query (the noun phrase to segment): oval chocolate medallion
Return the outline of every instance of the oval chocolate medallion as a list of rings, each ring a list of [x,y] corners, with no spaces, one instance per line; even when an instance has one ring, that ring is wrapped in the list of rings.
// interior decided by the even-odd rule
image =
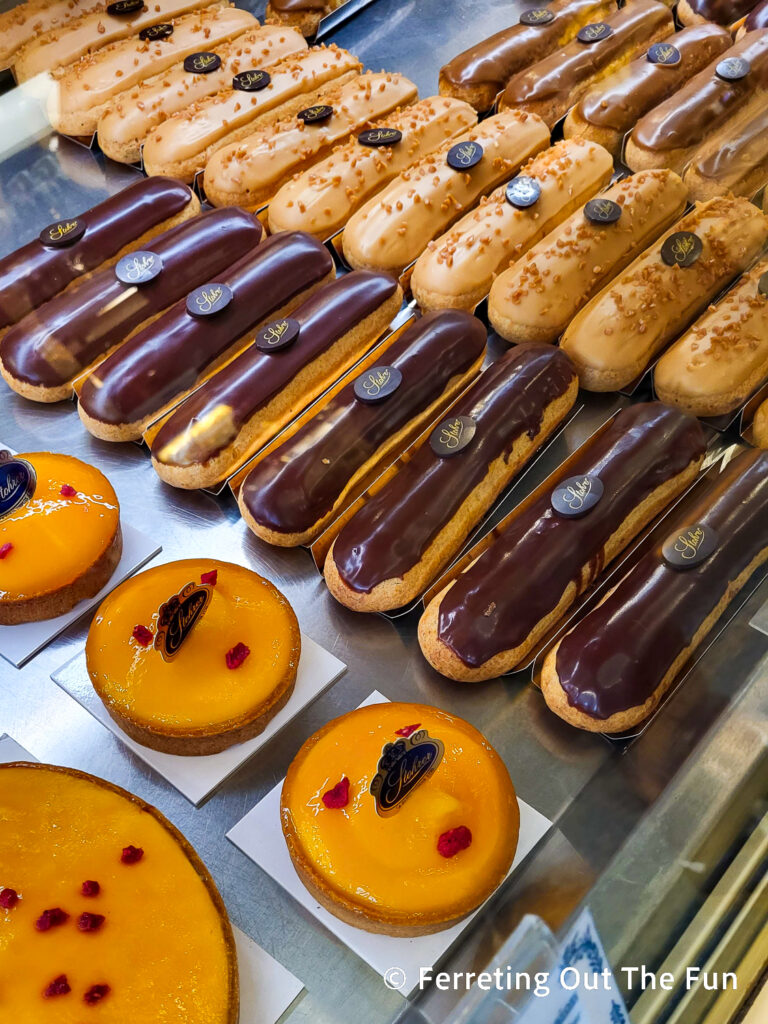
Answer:
[[[483,154],[483,147],[478,143],[470,141],[458,143],[449,149],[446,159],[449,166],[454,169],[459,170],[467,170],[478,164],[482,158]]]
[[[41,243],[46,247],[64,247],[72,244],[84,235],[86,228],[86,220],[79,218],[68,220],[61,220],[49,225],[41,231],[38,237]]]
[[[120,282],[127,285],[135,285],[147,283],[157,277],[163,269],[162,257],[152,252],[139,250],[122,257],[115,266],[115,275]]]
[[[402,381],[402,373],[397,367],[386,365],[377,365],[361,374],[354,382],[354,394],[361,401],[367,403],[377,403],[387,398],[397,390]]]
[[[696,567],[712,555],[717,546],[718,540],[717,532],[713,528],[702,523],[695,523],[671,534],[662,545],[662,554],[665,561],[670,567],[678,570]]]
[[[234,89],[248,92],[255,92],[260,91],[268,86],[271,81],[271,77],[266,71],[259,69],[253,69],[237,73],[232,80],[232,85]]]
[[[513,207],[521,209],[530,207],[537,202],[541,194],[541,186],[534,178],[524,175],[520,175],[510,181],[506,188],[505,196],[507,200]]]
[[[218,282],[211,282],[194,290],[186,298],[186,308],[189,313],[197,317],[203,317],[213,315],[225,309],[232,300],[233,294],[231,290],[226,284]]]
[[[296,116],[306,124],[313,124],[325,121],[331,117],[334,111],[332,106],[326,105],[314,105],[298,112]]]
[[[551,504],[556,513],[564,517],[575,518],[582,516],[598,504],[604,493],[604,486],[597,475],[576,476],[565,479],[551,494]]]
[[[675,65],[679,63],[681,59],[680,51],[670,43],[662,42],[652,44],[646,54],[646,58],[650,63],[664,65]]]
[[[666,239],[661,248],[661,256],[664,262],[669,266],[677,265],[683,267],[688,267],[695,263],[701,254],[703,246],[700,238],[692,232],[681,231],[673,233]]]
[[[716,67],[716,75],[723,80],[728,81],[737,81],[742,79],[748,75],[751,69],[751,65],[746,59],[739,57],[727,57],[718,63]]]
[[[155,25],[146,27],[139,32],[139,38],[144,41],[153,41],[166,39],[172,35],[175,27],[169,23]]]
[[[254,341],[256,348],[264,352],[272,352],[285,349],[295,341],[299,334],[301,324],[295,319],[287,317],[267,324],[256,334]]]
[[[190,55],[185,58],[183,64],[184,70],[189,73],[200,74],[208,74],[219,69],[221,65],[221,59],[218,54],[207,51],[202,51]]]
[[[622,211],[622,207],[612,200],[601,198],[596,198],[589,201],[585,204],[584,211],[586,217],[590,222],[598,224],[612,224],[620,219]]]
[[[604,40],[612,34],[612,30],[611,26],[604,22],[598,22],[589,24],[581,28],[577,34],[577,38],[581,43],[589,44]]]
[[[441,457],[448,457],[460,453],[471,443],[476,431],[476,421],[468,416],[449,416],[436,426],[430,436],[430,445],[434,453]]]
[[[115,2],[109,4],[106,8],[106,13],[110,15],[124,16],[132,14],[141,10],[144,8],[144,0],[115,0]]]
[[[554,20],[555,15],[552,11],[546,8],[533,8],[525,11],[520,15],[519,23],[528,26],[535,26],[541,24],[547,24]]]
[[[395,128],[381,127],[383,128],[372,129],[364,131],[357,136],[357,141],[364,146],[374,147],[394,145],[402,140],[402,132]]]

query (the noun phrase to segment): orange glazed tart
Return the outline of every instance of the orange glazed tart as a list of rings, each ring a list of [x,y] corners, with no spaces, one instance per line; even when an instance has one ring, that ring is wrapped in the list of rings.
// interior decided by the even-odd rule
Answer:
[[[0,1021],[18,1024],[237,1024],[239,1013],[238,974],[234,938],[223,902],[207,869],[187,841],[156,809],[108,782],[71,769],[19,762],[0,766]]]
[[[111,593],[101,605],[91,625],[86,646],[87,667],[95,689],[113,719],[127,735],[143,745],[166,752],[184,755],[212,754],[257,735],[290,698],[295,682],[301,647],[299,627],[292,607],[272,583],[245,567],[211,559],[189,559],[158,566],[129,579]]]
[[[519,812],[515,791],[503,761],[477,730],[466,721],[424,704],[384,703],[359,709],[328,723],[304,744],[289,768],[282,790],[281,807],[282,827],[294,867],[313,898],[343,921],[369,931],[401,936],[429,934],[447,928],[477,908],[503,881],[512,863],[518,842]]]
[[[122,548],[118,500],[108,480],[99,470],[71,456],[45,452],[12,456],[6,451],[0,451],[0,625],[7,625],[53,618],[69,611],[80,601],[96,595],[111,577],[120,560]]]

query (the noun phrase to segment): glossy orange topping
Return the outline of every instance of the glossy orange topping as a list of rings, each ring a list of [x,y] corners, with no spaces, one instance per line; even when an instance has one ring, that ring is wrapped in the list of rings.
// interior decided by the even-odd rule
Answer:
[[[16,600],[44,595],[70,585],[100,559],[112,543],[119,525],[119,505],[114,490],[105,476],[97,469],[71,456],[46,452],[19,455],[32,464],[38,476],[33,498],[0,521],[0,548],[9,543],[13,546],[0,562],[0,600]]]
[[[84,1024],[92,1019],[100,1024],[231,1024],[237,1020],[237,972],[228,920],[215,887],[193,851],[162,817],[135,798],[93,777],[47,766],[14,764],[0,768],[0,889],[13,888],[20,898],[14,907],[0,909],[0,1020],[15,1024]],[[45,910],[56,908],[70,915],[64,923],[40,932],[35,925]],[[104,915],[104,922],[93,931],[81,931],[77,924],[82,913]],[[88,1006],[83,996],[95,985],[110,986],[98,1005]],[[42,993],[63,974],[71,991],[46,998]],[[131,845],[143,850],[142,858],[132,865],[121,862],[122,849]],[[83,895],[83,882],[98,882],[98,896]]]
[[[289,769],[282,793],[283,829],[294,837],[300,858],[330,891],[370,912],[409,922],[432,918],[449,920],[474,908],[502,881],[511,864],[518,841],[519,813],[515,792],[503,762],[478,731],[466,722],[430,706],[392,702],[359,709],[328,724],[306,743]],[[393,815],[380,817],[369,789],[385,744],[399,740],[396,731],[416,724],[444,743],[444,755],[436,770],[413,789]],[[442,856],[437,847],[442,834],[461,827],[471,830],[471,844],[450,857]],[[343,808],[326,807],[322,797],[345,777],[350,780],[348,804]]]
[[[108,707],[155,732],[169,734],[205,732],[237,722],[268,702],[289,673],[294,674],[300,653],[300,639],[295,616],[287,600],[264,578],[242,566],[210,559],[189,559],[158,566],[126,581],[105,599],[91,624],[86,649],[88,669],[97,692]],[[215,570],[216,579],[207,609],[193,626],[176,655],[168,662],[154,645],[160,606],[192,581],[199,585],[202,576]],[[227,653],[235,652],[239,643],[250,651],[237,667],[228,668]],[[153,635],[145,647],[133,634],[136,626],[142,626]],[[230,664],[239,661],[231,655]]]

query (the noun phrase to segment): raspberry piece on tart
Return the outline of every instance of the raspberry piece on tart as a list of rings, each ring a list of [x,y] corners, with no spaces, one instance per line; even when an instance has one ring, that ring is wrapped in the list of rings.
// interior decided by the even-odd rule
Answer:
[[[208,585],[215,586],[217,582],[218,570],[214,569],[202,573],[200,577],[200,583]]]
[[[101,890],[99,882],[92,880],[87,880],[82,883],[81,890],[81,895],[88,897],[94,897],[99,895]]]
[[[44,910],[35,923],[36,930],[42,932],[48,931],[52,928],[63,925],[69,918],[70,914],[60,908],[53,908]]]
[[[71,988],[68,982],[66,974],[61,974],[52,980],[45,989],[43,993],[45,998],[50,998],[65,995],[71,992]]]
[[[11,909],[16,906],[19,901],[18,893],[12,888],[7,887],[0,890],[0,907],[4,909]]]
[[[82,932],[94,932],[99,930],[105,921],[104,915],[87,912],[83,912],[79,917],[77,923],[78,930]]]
[[[101,983],[92,985],[84,994],[83,1001],[88,1005],[95,1005],[101,1002],[110,992],[110,985]]]
[[[10,553],[13,548],[12,542],[4,542],[0,548],[0,559],[5,559],[8,554]]]
[[[440,855],[446,858],[451,858],[461,851],[466,849],[471,845],[472,839],[472,834],[469,828],[465,826],[459,826],[442,833],[438,840],[437,848]]]
[[[128,865],[132,865],[141,861],[144,855],[144,851],[142,848],[132,845],[128,845],[121,851],[121,863]]]
[[[142,647],[148,647],[153,641],[154,635],[150,629],[140,623],[134,626],[132,633],[132,638],[136,640]]]
[[[395,734],[406,738],[410,737],[415,731],[419,729],[421,723],[417,723],[412,725],[406,726],[395,730]]]
[[[250,654],[250,650],[243,642],[238,642],[226,653],[225,658],[226,664],[228,669],[233,670],[239,668]]]
[[[339,809],[347,806],[349,802],[349,797],[350,781],[345,775],[336,785],[322,795],[322,800],[325,807],[331,809]]]
[[[71,498],[76,496],[78,492],[74,487],[69,484],[63,484],[60,490],[60,495],[67,498]]]

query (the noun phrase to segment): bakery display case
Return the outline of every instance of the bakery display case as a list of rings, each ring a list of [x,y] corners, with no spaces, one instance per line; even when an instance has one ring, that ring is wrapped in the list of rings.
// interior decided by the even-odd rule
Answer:
[[[19,305],[5,323],[0,448],[12,453],[63,452],[105,474],[119,505],[126,571],[113,549],[111,615],[143,645],[153,643],[130,619],[141,588],[124,584],[161,547],[161,555],[147,566],[187,559],[204,603],[217,583],[205,566],[236,564],[269,581],[294,610],[313,676],[296,709],[270,726],[267,713],[246,751],[231,756],[217,744],[185,748],[206,763],[170,769],[155,722],[126,743],[106,705],[121,691],[122,662],[96,695],[88,676],[102,631],[83,652],[96,605],[55,634],[27,636],[9,647],[9,630],[30,629],[21,619],[0,619],[0,735],[7,734],[37,761],[89,773],[157,808],[163,823],[187,842],[173,855],[188,859],[236,927],[298,978],[304,992],[268,1017],[315,1024],[573,1020],[523,988],[487,991],[472,983],[478,973],[552,971],[575,955],[574,936],[591,927],[616,987],[614,1017],[587,1005],[582,1019],[638,1024],[737,1022],[757,993],[768,964],[768,571],[748,545],[757,536],[723,514],[727,565],[739,565],[741,588],[723,602],[699,648],[676,666],[659,707],[648,635],[662,648],[667,634],[654,628],[672,600],[682,622],[690,596],[668,585],[654,591],[636,619],[620,608],[619,629],[630,652],[600,649],[581,682],[587,725],[559,712],[547,656],[576,623],[599,621],[598,603],[629,569],[662,565],[664,544],[707,513],[707,497],[720,478],[742,474],[754,437],[738,410],[751,393],[752,416],[761,394],[745,371],[736,397],[709,409],[666,410],[670,433],[649,432],[641,403],[660,398],[679,403],[673,386],[699,335],[685,334],[658,364],[656,385],[645,353],[617,381],[590,350],[625,298],[586,302],[645,248],[618,238],[602,249],[600,232],[624,211],[654,220],[654,240],[681,219],[686,193],[669,170],[653,169],[645,193],[634,192],[625,158],[625,128],[611,128],[611,139],[566,132],[559,149],[549,150],[549,128],[562,139],[564,109],[548,107],[541,122],[505,107],[488,119],[488,91],[472,92],[456,53],[512,25],[530,5],[514,0],[468,0],[448,7],[436,0],[349,2],[327,13],[317,37],[340,48],[339,67],[307,50],[298,21],[284,36],[260,36],[273,82],[252,83],[233,94],[257,98],[276,87],[291,119],[326,88],[350,106],[349,124],[335,136],[319,106],[329,177],[375,173],[377,140],[361,140],[366,150],[358,162],[350,131],[390,116],[396,135],[413,131],[424,154],[441,145],[455,160],[479,160],[484,146],[497,162],[480,184],[467,182],[464,201],[475,222],[447,218],[448,234],[421,257],[371,203],[379,188],[406,205],[419,180],[398,164],[349,206],[319,209],[304,223],[295,213],[298,197],[309,187],[301,165],[265,172],[262,149],[241,158],[248,182],[235,196],[228,153],[216,140],[202,165],[193,146],[182,155],[172,139],[214,96],[216,67],[199,77],[191,114],[177,110],[149,148],[144,168],[179,175],[194,191],[164,177],[144,177],[142,149],[151,129],[139,122],[104,124],[104,146],[93,140],[93,115],[62,125],[72,136],[52,131],[45,117],[45,90],[34,78],[17,86],[8,71],[0,74],[0,121],[8,126],[0,156],[0,260],[55,226],[130,189],[147,190],[129,233],[107,228],[82,289],[63,291],[55,269],[35,277],[21,259],[15,267]],[[465,924],[454,925],[432,941],[354,934],[360,930],[325,911],[322,887],[309,895],[286,884],[278,852],[255,842],[276,788],[289,771],[296,785],[296,755],[328,722],[373,702],[434,705],[474,737],[478,729],[506,765],[522,809],[519,849],[510,876]],[[510,663],[494,662],[495,624],[461,670],[434,621],[418,630],[423,610],[445,599],[444,572],[482,552],[499,574],[524,550],[522,539],[506,552],[492,543],[515,516],[533,516],[552,491],[575,474],[590,476],[584,459],[623,424],[644,431],[625,488],[655,474],[675,482],[658,506],[649,507],[595,585],[573,599]],[[481,423],[480,398],[501,410],[516,399],[500,366],[531,377],[547,372],[546,401],[559,404],[537,442],[516,450],[517,460],[473,521],[472,529],[409,591],[375,604],[354,589],[365,532],[390,483],[380,474],[397,459],[399,474],[439,457],[431,426],[442,422],[450,401],[479,395],[471,422]],[[310,495],[314,503],[305,519],[280,500],[284,452],[301,454],[315,419],[296,418],[307,407],[343,425],[326,435],[342,447],[352,432],[374,422],[375,404],[344,428],[361,368],[378,389],[391,381],[371,371],[405,367],[409,351],[430,388],[411,398],[429,410],[356,479],[355,503]],[[555,258],[554,229],[565,238],[588,197],[608,187],[613,200],[588,216],[581,237],[596,266],[583,294],[564,288],[532,328],[511,272],[491,246],[457,264],[473,287],[459,296],[444,252],[467,246],[477,225],[483,231],[496,219],[547,278]],[[686,237],[705,236],[715,216],[728,222],[743,248],[698,286],[714,299],[746,267],[743,286],[763,298],[766,231],[757,188],[737,199],[719,193],[708,213],[686,213]],[[662,5],[644,0],[622,12],[599,0],[556,0],[580,25],[609,22],[613,43],[627,60],[671,38],[672,14]],[[590,683],[607,660],[634,657],[634,704],[646,707],[629,721],[621,718],[609,734],[591,714]],[[137,286],[113,269],[132,240],[151,250],[155,233],[176,233],[156,247],[175,287],[153,296],[154,306],[130,305]],[[724,27],[691,25],[677,52],[682,82],[702,75],[730,42]],[[285,349],[300,330],[314,345],[312,360],[270,376],[269,338],[247,349],[242,339],[279,317],[285,325],[275,336]],[[559,559],[527,550],[517,591],[519,617],[526,608],[544,608],[542,595],[568,552]],[[223,612],[209,620],[221,634],[229,669],[251,653]],[[223,53],[230,34],[254,32],[244,10],[264,22],[264,4],[239,1],[232,31],[221,25]],[[86,302],[119,311],[83,340],[77,327]],[[207,475],[174,459],[209,444],[222,458]],[[655,332],[671,341],[684,326],[657,309],[636,350]],[[525,351],[503,342],[555,340],[570,322],[562,347],[526,361]],[[61,362],[42,365],[36,355],[52,331],[71,353]],[[380,543],[381,551],[407,551],[408,511]],[[435,478],[434,493],[448,504],[462,488],[461,470]],[[650,304],[682,271],[667,260],[642,300]],[[280,60],[306,65],[318,92],[294,85]],[[220,304],[219,324],[183,306],[185,295]],[[447,80],[464,96],[445,109],[427,102]],[[343,779],[330,778],[325,808],[347,806]],[[13,323],[38,306],[36,334],[12,336]],[[506,69],[515,88],[529,95],[531,70]],[[224,405],[240,418],[225,444],[219,418]],[[547,224],[536,225],[516,216],[540,200]],[[240,1024],[262,1024],[246,992]],[[759,112],[748,105],[740,125],[751,139]],[[455,337],[477,334],[473,351],[454,351]],[[257,417],[273,392],[293,399]],[[471,808],[475,835],[484,834],[483,805]],[[569,202],[540,181],[568,182]],[[565,108],[597,123],[596,106]],[[568,353],[588,386],[577,393]],[[247,289],[248,308],[231,303],[232,291]],[[142,736],[154,735],[154,760],[142,750]],[[598,542],[585,531],[578,538],[579,552]],[[551,47],[539,55],[558,79]],[[168,3],[169,18],[197,6]],[[326,586],[320,568],[333,562],[334,580]],[[152,288],[147,261],[125,273],[141,273]],[[563,42],[578,64],[578,38]],[[217,280],[222,295],[205,292],[206,281]],[[435,984],[437,970],[461,979]],[[301,867],[296,827],[291,855]],[[467,840],[449,828],[456,851]],[[480,195],[502,188],[472,212]],[[711,307],[709,331],[720,337]]]

